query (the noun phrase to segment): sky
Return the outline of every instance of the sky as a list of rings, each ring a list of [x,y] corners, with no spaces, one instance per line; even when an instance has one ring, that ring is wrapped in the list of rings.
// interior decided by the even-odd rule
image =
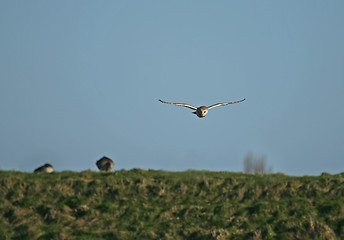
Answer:
[[[0,169],[30,172],[45,163],[51,163],[57,171],[72,171],[97,170],[95,162],[105,155],[115,162],[115,170],[136,168],[181,171],[189,169],[242,172],[244,158],[250,153],[257,158],[266,156],[266,164],[274,172],[282,172],[288,175],[318,175],[324,172],[334,174],[344,172],[344,96],[344,2],[315,0],[301,1],[127,1],[34,1],[2,0],[0,7]],[[199,106],[244,99],[242,103],[212,108],[205,118],[199,118],[188,108],[160,103],[158,99],[171,102],[180,102]]]

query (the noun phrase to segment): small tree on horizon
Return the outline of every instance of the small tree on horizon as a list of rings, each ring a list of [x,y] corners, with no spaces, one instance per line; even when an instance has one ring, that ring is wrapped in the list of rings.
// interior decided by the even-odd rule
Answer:
[[[271,173],[272,171],[272,167],[267,168],[266,161],[266,157],[267,156],[263,155],[259,157],[255,157],[252,153],[248,153],[244,159],[244,172],[248,174],[262,174]]]

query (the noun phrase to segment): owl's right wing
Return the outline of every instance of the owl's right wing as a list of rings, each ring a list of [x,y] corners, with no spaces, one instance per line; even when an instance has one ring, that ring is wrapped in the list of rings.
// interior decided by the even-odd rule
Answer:
[[[176,103],[166,102],[159,99],[160,102],[168,104],[182,106],[192,109],[197,110],[197,107],[192,106],[192,105],[181,103]]]

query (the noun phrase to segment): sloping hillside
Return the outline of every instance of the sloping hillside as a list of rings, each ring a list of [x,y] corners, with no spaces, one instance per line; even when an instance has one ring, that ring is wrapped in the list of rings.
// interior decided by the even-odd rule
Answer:
[[[103,173],[88,171],[78,173],[74,172],[40,173],[36,174],[7,171],[0,171],[0,239],[93,239],[246,239],[344,239],[344,173],[336,175],[324,174],[317,177],[292,177],[281,174],[261,175],[247,175],[239,173],[198,171],[171,172],[134,169],[130,171],[118,171],[111,173]]]

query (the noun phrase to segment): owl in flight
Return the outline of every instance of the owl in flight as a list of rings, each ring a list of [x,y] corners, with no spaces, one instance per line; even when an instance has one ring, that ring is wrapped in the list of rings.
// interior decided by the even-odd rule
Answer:
[[[209,109],[219,106],[225,105],[238,103],[243,101],[246,99],[241,99],[243,100],[233,102],[219,103],[209,106],[210,107],[202,106],[198,107],[198,108],[188,104],[180,103],[176,103],[166,102],[159,99],[160,102],[168,104],[182,106],[192,109],[197,110],[192,113],[196,114],[199,118],[202,118],[206,116],[208,112]]]

